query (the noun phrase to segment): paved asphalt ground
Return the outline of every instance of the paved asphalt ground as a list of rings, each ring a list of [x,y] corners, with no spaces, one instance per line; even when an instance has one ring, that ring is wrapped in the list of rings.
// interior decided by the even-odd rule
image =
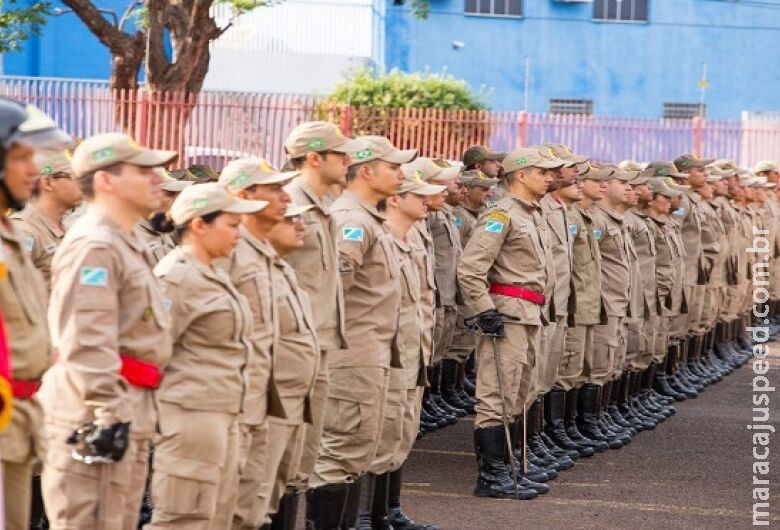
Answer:
[[[466,417],[455,425],[433,433],[417,442],[404,469],[403,507],[414,519],[439,524],[443,530],[504,529],[587,529],[596,528],[633,529],[736,529],[752,527],[752,439],[746,425],[752,423],[752,364],[747,364],[720,382],[707,388],[698,398],[676,404],[677,414],[652,431],[641,433],[626,447],[578,460],[574,468],[559,474],[549,493],[530,501],[499,500],[476,498],[471,495],[476,473],[472,439],[473,417]],[[780,436],[779,432],[773,435],[770,447],[770,527],[780,528]],[[772,367],[767,377],[777,390],[770,394],[771,419],[780,431],[780,343],[772,343],[768,359]]]

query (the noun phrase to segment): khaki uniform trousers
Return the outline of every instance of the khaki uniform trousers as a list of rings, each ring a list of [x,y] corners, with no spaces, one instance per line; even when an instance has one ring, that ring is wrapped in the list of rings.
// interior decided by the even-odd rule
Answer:
[[[445,358],[452,343],[457,320],[457,306],[444,306],[435,308],[434,343],[433,359],[431,363],[437,363]]]
[[[316,461],[314,471],[310,478],[310,487],[317,487],[327,484],[349,483],[368,471],[375,457],[380,438],[386,401],[388,370],[382,367],[360,366],[331,366],[330,365],[330,389],[325,409],[325,416],[319,454]]]
[[[700,333],[705,331],[703,319],[704,300],[706,291],[706,286],[702,285],[685,285],[687,295],[688,305],[688,317],[686,333]]]
[[[421,397],[420,387],[412,389],[388,389],[386,406],[381,437],[375,458],[370,471],[375,474],[383,474],[399,469],[408,456],[419,430],[419,424]]]
[[[720,316],[721,320],[725,322],[730,322],[738,318],[740,307],[740,296],[741,290],[739,285],[729,285],[724,287],[723,288],[723,302],[721,307]]]
[[[639,372],[643,371],[649,367],[653,360],[656,353],[656,344],[659,340],[661,318],[658,314],[652,313],[647,320],[642,322],[642,328],[640,340],[640,349],[639,354],[628,363],[627,359],[627,367],[630,371]]]
[[[90,529],[117,530],[136,530],[148,471],[150,438],[131,435],[128,448],[121,461],[111,464],[96,464],[88,465],[74,460],[71,455],[72,447],[65,441],[79,425],[62,423],[49,420],[44,425],[47,448],[41,480],[43,498],[51,530],[75,530]]]
[[[263,524],[265,511],[259,495],[264,477],[269,441],[267,420],[260,425],[240,424],[239,455],[239,481],[236,504],[234,512],[232,528],[236,530],[242,529],[249,530],[254,530]]]
[[[560,362],[563,356],[563,351],[565,335],[565,324],[559,321],[549,323],[541,328],[540,345],[540,353],[536,358],[532,376],[532,388],[527,399],[526,407],[530,405],[536,398],[542,396],[552,388],[557,377]]]
[[[6,528],[10,530],[16,528],[25,529],[29,526],[31,497],[31,481],[33,466],[36,460],[44,456],[43,423],[43,415],[39,402],[34,399],[26,400],[14,399],[11,421],[8,427],[0,436],[0,455],[2,455],[2,473],[4,496],[4,512]]]
[[[231,527],[238,489],[239,445],[239,432],[238,415],[233,413],[190,410],[171,403],[158,402],[160,434],[155,444],[154,466],[151,484],[152,501],[155,507],[152,521],[145,529],[177,528],[222,530]]]
[[[297,490],[305,490],[308,486],[309,478],[314,469],[315,463],[319,453],[326,407],[330,384],[330,380],[327,362],[327,351],[321,350],[320,359],[318,369],[313,385],[309,401],[312,423],[306,425],[301,456],[296,476],[292,481]]]
[[[476,347],[476,336],[470,332],[465,323],[465,317],[464,306],[458,306],[456,320],[451,343],[445,356],[445,359],[461,362],[465,361],[474,351]]]
[[[671,325],[672,317],[668,316],[659,316],[656,337],[653,346],[654,347],[652,361],[661,364],[664,360],[667,354],[670,339],[669,330]]]
[[[719,316],[723,302],[723,287],[706,286],[705,294],[703,304],[701,323],[703,330],[708,331],[712,329],[718,321]]]
[[[647,334],[652,331],[647,327],[647,321],[638,319],[627,319],[624,321],[625,331],[626,354],[623,366],[619,367],[619,371],[626,370],[636,371],[638,363],[641,361],[643,353],[647,351]]]
[[[261,508],[266,518],[277,512],[280,499],[284,494],[288,486],[292,484],[299,468],[304,442],[306,425],[302,420],[294,421],[273,417],[268,417],[268,431],[269,443],[263,481],[259,493]]]
[[[564,352],[558,372],[558,377],[555,384],[555,388],[562,389],[567,391],[580,386],[588,380],[583,374],[585,354],[586,351],[593,351],[594,343],[594,325],[588,325],[586,326],[579,326],[567,327],[564,340]]]
[[[601,386],[613,378],[618,366],[622,365],[625,355],[625,343],[623,317],[615,316],[607,316],[607,324],[595,326],[594,331],[593,351],[585,351],[585,356],[583,372],[589,383]]]
[[[503,393],[503,402],[510,420],[524,413],[526,403],[531,390],[533,366],[540,351],[541,326],[504,322],[505,336],[500,338],[478,337],[477,346],[477,372],[475,429],[503,425],[502,412],[502,398],[498,385],[496,359],[493,347],[493,340],[499,358]]]

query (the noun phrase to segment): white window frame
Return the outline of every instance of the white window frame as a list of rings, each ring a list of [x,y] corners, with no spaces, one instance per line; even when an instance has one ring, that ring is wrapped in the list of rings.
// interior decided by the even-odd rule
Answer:
[[[649,23],[650,9],[650,0],[593,0],[593,4],[592,19],[594,22],[613,23],[644,24]],[[608,3],[615,2],[619,3],[626,2],[630,2],[631,8],[632,18],[627,19],[615,18],[596,18],[595,13],[597,5],[600,5],[605,8],[605,14],[608,10]],[[646,6],[646,19],[637,19],[633,18],[636,11],[636,5],[640,2],[645,2]],[[621,11],[619,8],[618,15]]]
[[[489,0],[491,4],[491,12],[487,13],[479,12],[470,12],[466,10],[467,0],[464,0],[464,15],[469,16],[484,17],[507,18],[512,18],[514,19],[523,18],[524,8],[524,0],[505,0],[506,5],[508,6],[510,2],[516,1],[520,3],[520,15],[510,14],[498,14],[494,13],[495,0]],[[483,0],[474,0],[478,5]]]

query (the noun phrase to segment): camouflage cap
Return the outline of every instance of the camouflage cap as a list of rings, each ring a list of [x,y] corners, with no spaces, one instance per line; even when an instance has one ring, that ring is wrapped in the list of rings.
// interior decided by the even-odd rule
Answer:
[[[692,154],[684,154],[677,157],[673,162],[677,169],[681,171],[695,167],[699,167],[703,168],[715,161],[715,159],[703,159],[699,158]]]
[[[620,162],[617,166],[621,169],[625,171],[643,171],[645,168],[645,166],[633,160],[625,160]]]
[[[185,188],[193,184],[195,182],[183,180],[173,178],[169,171],[163,168],[155,168],[155,172],[161,177],[160,189],[167,192],[176,193],[180,192]]]
[[[552,159],[546,158],[535,148],[526,147],[516,149],[511,152],[502,160],[501,165],[505,173],[509,173],[531,167],[535,167],[541,169],[557,169],[563,167],[566,163],[564,160],[557,158]]]
[[[727,177],[726,172],[718,167],[711,164],[706,167],[707,171],[707,175],[706,182],[711,183],[717,182]]]
[[[606,181],[611,179],[615,169],[611,167],[601,167],[590,164],[585,172],[580,174],[579,179],[583,180]]]
[[[757,163],[753,168],[752,172],[756,174],[763,172],[774,172],[779,171],[778,164],[774,161],[768,160],[764,160]]]
[[[494,152],[489,147],[482,145],[476,145],[468,148],[464,153],[462,160],[464,167],[470,167],[479,162],[486,160],[494,160],[499,162],[506,157],[507,153],[503,152]]]
[[[727,164],[719,165],[717,160],[706,167],[708,174],[712,173],[716,173],[724,178],[732,177],[737,175],[736,165],[732,166],[733,165]]]
[[[772,188],[776,187],[776,183],[769,182],[767,178],[760,176],[752,175],[744,181],[743,184],[748,187],[757,188]]]
[[[461,182],[467,187],[482,187],[488,189],[499,183],[499,179],[487,177],[481,170],[468,170],[461,173],[460,178]]]
[[[451,181],[457,179],[460,174],[460,167],[454,166],[443,167],[442,165],[438,164],[432,159],[425,157],[418,157],[412,162],[401,166],[402,171],[406,177],[415,178],[419,178],[426,182],[433,181]]]
[[[667,161],[655,161],[648,163],[646,170],[652,170],[651,176],[665,177],[686,178],[689,176],[684,173],[680,173],[674,163]]]
[[[238,214],[248,214],[260,211],[268,205],[268,201],[244,200],[235,198],[226,187],[218,183],[194,184],[184,189],[173,202],[170,212],[172,220],[176,226],[182,226],[196,217],[201,217],[210,213],[219,212]]]
[[[317,152],[332,151],[344,153],[351,156],[365,147],[362,143],[345,136],[335,124],[323,121],[310,121],[298,125],[290,134],[285,141],[284,146],[289,158],[297,158],[305,156],[308,152]]]
[[[659,194],[671,198],[680,197],[683,193],[683,191],[672,189],[669,185],[668,178],[660,177],[649,178],[648,185],[653,194]]]
[[[667,186],[676,191],[686,192],[691,189],[691,186],[687,185],[678,184],[673,178],[668,178],[667,176],[666,181]]]
[[[301,173],[296,171],[283,173],[274,168],[263,158],[254,157],[235,160],[231,162],[225,167],[220,175],[218,182],[227,187],[230,191],[234,193],[254,185],[263,185],[280,184],[288,182]]]
[[[648,183],[650,176],[639,170],[625,170],[618,168],[621,171],[623,171],[629,175],[628,185],[636,186],[642,185]]]
[[[351,155],[351,165],[355,165],[375,160],[382,160],[390,163],[401,164],[407,164],[413,161],[417,156],[417,149],[403,150],[397,149],[390,141],[389,139],[383,136],[362,136],[355,139],[365,145],[362,149]]]
[[[552,148],[545,144],[546,145],[541,145],[529,146],[529,148],[533,148],[538,150],[540,155],[548,160],[559,160],[563,162],[563,167],[571,168],[577,164],[573,161],[565,158],[559,157],[556,153]]]
[[[552,150],[556,157],[566,160],[575,164],[580,164],[588,161],[590,157],[574,154],[568,146],[564,144],[554,143],[544,143],[543,146]]]
[[[122,133],[106,133],[93,136],[85,140],[74,150],[71,162],[72,173],[76,178],[80,178],[89,173],[117,164],[123,163],[143,167],[161,167],[176,160],[178,154],[174,151],[165,151],[148,149],[138,144],[129,135]]]
[[[188,172],[197,183],[217,182],[219,178],[219,173],[212,167],[205,165],[193,165],[188,168]]]
[[[48,176],[60,173],[71,174],[71,156],[67,151],[61,150],[36,150],[34,157],[34,162],[38,169],[39,175],[44,176]]]

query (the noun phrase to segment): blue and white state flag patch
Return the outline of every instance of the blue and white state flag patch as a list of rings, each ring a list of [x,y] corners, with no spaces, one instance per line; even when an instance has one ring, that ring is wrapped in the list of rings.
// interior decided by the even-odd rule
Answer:
[[[571,235],[576,236],[578,233],[578,225],[574,224],[570,224],[569,226],[568,224],[568,230]]]
[[[599,229],[594,229],[593,232],[594,238],[598,240],[600,239],[602,235],[602,231]]]
[[[34,240],[32,237],[28,237],[24,239],[24,245],[25,249],[29,252],[33,252],[32,251],[34,247]]]
[[[351,227],[346,227],[342,229],[343,239],[349,241],[363,241],[363,228],[361,227],[349,228]]]
[[[172,307],[173,303],[174,302],[170,299],[166,298],[164,300],[164,306],[165,310],[170,311]]]
[[[501,233],[504,227],[504,223],[498,221],[488,220],[485,225],[488,232],[497,233]]]
[[[82,285],[97,287],[107,287],[108,283],[109,273],[107,269],[102,267],[81,267],[79,274],[79,283]]]
[[[453,222],[454,226],[459,227],[463,224],[462,223],[461,218],[456,217],[456,218],[453,219]]]

